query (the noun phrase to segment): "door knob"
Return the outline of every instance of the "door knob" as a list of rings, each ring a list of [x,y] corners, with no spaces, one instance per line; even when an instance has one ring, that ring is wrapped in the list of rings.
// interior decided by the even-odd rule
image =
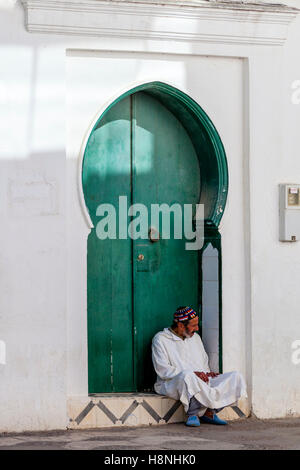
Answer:
[[[144,255],[143,254],[139,254],[138,256],[138,260],[140,261],[144,260]]]

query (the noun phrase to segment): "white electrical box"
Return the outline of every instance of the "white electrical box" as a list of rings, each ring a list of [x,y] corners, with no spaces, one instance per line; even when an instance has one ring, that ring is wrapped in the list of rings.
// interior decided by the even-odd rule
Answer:
[[[292,242],[296,241],[300,239],[300,184],[279,184],[279,194],[280,199],[279,206],[279,237],[280,241],[288,241]]]

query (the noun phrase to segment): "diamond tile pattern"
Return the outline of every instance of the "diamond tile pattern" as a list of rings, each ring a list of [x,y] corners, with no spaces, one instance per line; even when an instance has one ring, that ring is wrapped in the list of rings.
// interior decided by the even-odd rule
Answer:
[[[144,400],[139,404],[135,399],[128,408],[123,414],[120,418],[117,418],[107,407],[100,399],[97,403],[91,401],[85,407],[73,421],[75,421],[79,425],[95,406],[98,406],[99,408],[111,421],[114,425],[117,421],[121,421],[123,425],[129,416],[135,411],[138,406],[140,406],[144,408],[154,420],[158,423],[162,420],[167,423],[178,408],[181,404],[180,402],[176,402],[164,416],[160,417],[158,414],[146,400]]]
[[[99,408],[105,415],[113,425],[124,425],[130,416],[139,409],[145,410],[152,419],[158,424],[168,423],[172,417],[180,407],[181,405],[180,401],[176,401],[172,400],[173,402],[167,412],[160,414],[164,415],[162,417],[150,404],[148,398],[138,399],[132,397],[132,401],[126,410],[125,410],[119,418],[107,407],[109,401],[106,400],[106,404],[104,404],[102,400],[95,397],[88,402],[88,403],[76,417],[75,419],[70,419],[70,422],[76,424],[79,428],[85,418],[88,419],[91,412],[95,407]],[[241,409],[236,406],[232,406],[231,408],[238,417],[245,417],[245,415]],[[163,405],[159,408],[162,409]]]

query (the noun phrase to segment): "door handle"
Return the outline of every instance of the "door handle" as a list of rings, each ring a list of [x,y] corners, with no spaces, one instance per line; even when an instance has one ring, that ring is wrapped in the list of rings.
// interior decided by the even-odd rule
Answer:
[[[150,241],[154,243],[154,242],[158,242],[160,238],[160,235],[158,230],[153,227],[150,227],[149,231],[148,234],[149,232],[149,237]]]

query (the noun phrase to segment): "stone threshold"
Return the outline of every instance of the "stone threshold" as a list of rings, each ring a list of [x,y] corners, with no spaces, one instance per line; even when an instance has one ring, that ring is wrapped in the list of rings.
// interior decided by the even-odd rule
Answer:
[[[117,426],[120,427],[154,425],[185,422],[186,418],[183,406],[180,402],[170,398],[153,393],[122,393],[104,394],[92,394],[85,396],[79,396],[69,397],[67,405],[69,422],[68,429],[85,429],[111,427]],[[247,400],[240,400],[237,406],[227,407],[219,413],[220,417],[229,421],[249,416],[249,408]]]

